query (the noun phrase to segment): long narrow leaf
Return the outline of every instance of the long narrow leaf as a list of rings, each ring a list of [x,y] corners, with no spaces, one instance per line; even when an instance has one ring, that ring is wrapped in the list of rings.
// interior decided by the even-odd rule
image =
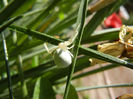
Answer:
[[[27,34],[37,38],[44,41],[57,45],[58,43],[62,41],[62,40],[57,39],[54,37],[47,35],[43,33],[39,32],[29,29],[17,26],[12,26],[14,25],[10,26],[10,28],[15,29],[18,31],[25,33],[27,33]]]
[[[12,18],[4,23],[5,24],[0,25],[0,33],[4,30],[10,25],[14,22],[23,17],[24,16],[18,16],[13,18]]]
[[[8,86],[10,99],[13,99],[13,94],[11,80],[10,69],[9,64],[8,55],[6,43],[5,37],[3,32],[2,34],[3,42],[4,53],[5,55],[5,60],[6,70],[8,82]]]
[[[84,24],[86,16],[86,9],[88,4],[88,0],[82,0],[80,5],[78,17],[77,22],[77,26],[79,26],[78,31],[78,36],[76,33],[77,37],[75,40],[75,42],[73,50],[74,54],[73,52],[74,59],[73,57],[72,65],[69,72],[71,73],[68,74],[68,78],[67,81],[64,95],[64,99],[68,99],[68,97],[67,97],[69,92],[71,80],[72,78],[72,76],[74,72],[76,62],[79,49],[80,43],[82,38],[84,27],[83,29],[84,25]]]
[[[84,48],[82,46],[80,51],[84,54],[95,58],[103,60],[109,62],[119,64],[127,67],[131,69],[133,69],[133,64],[121,59],[115,57],[110,55],[106,54],[103,53],[89,48]]]
[[[99,67],[99,68],[88,71],[75,75],[74,75],[72,79],[74,79],[72,80],[76,79],[87,76],[100,72],[110,69],[118,67],[120,65],[112,64],[110,65],[108,65],[103,67]],[[54,84],[58,84],[63,83],[67,80],[66,79],[62,79],[60,80],[56,80],[58,81],[54,82]]]
[[[108,16],[118,9],[121,5],[125,3],[127,0],[117,0],[116,2],[110,5],[109,6],[102,9],[97,12],[89,22],[86,26],[84,30],[84,33],[82,43],[86,42],[89,38],[90,36],[98,26],[98,25],[102,24],[101,23],[104,19],[104,18]]]
[[[110,55],[105,54],[94,50],[89,48],[80,47],[80,53],[90,56],[96,58],[106,61],[113,63],[121,64],[121,65],[131,68],[133,68],[132,66],[133,64],[123,60],[117,58]],[[55,38],[46,34],[43,34],[39,32],[24,28],[16,26],[10,26],[10,28],[15,29],[23,33],[27,33],[27,34],[35,37],[44,41],[48,41],[52,44],[53,44],[57,45],[58,43],[62,41],[63,40],[57,39]]]
[[[72,85],[70,85],[70,90],[68,94],[68,99],[78,99],[78,95],[76,90],[74,86]]]
[[[30,78],[37,77],[41,76],[42,74],[49,79],[52,84],[54,81],[66,76],[68,74],[69,68],[70,67],[60,69],[55,66],[54,66],[53,62],[51,65],[51,61],[46,63],[45,63],[34,68],[24,71],[24,76],[25,80]],[[75,72],[76,72],[88,67],[90,64],[90,62],[88,62],[88,57],[81,57],[83,58],[79,58],[76,65]],[[6,89],[7,87],[7,79],[2,79],[4,80],[0,80],[0,86],[1,84],[0,88],[0,91],[2,91]],[[13,76],[12,77],[12,83],[14,86],[17,82],[18,84],[19,79],[19,75],[17,74]],[[50,64],[51,66],[48,65]]]
[[[22,6],[20,5],[22,5],[28,0],[14,0],[8,4],[5,8],[0,11],[0,17],[1,21],[0,19],[0,25],[9,18],[10,18],[11,14],[12,16],[14,12],[20,7]]]
[[[42,77],[40,78],[38,78],[36,84],[35,83],[35,88],[33,96],[33,99],[45,99],[43,98],[48,99],[55,99],[55,94],[53,90],[52,86],[48,80],[46,78]]]
[[[34,29],[39,25],[41,21],[49,15],[51,9],[57,5],[61,0],[53,0],[46,10],[43,11],[40,15],[36,17],[36,19],[31,22],[27,27],[33,28]]]

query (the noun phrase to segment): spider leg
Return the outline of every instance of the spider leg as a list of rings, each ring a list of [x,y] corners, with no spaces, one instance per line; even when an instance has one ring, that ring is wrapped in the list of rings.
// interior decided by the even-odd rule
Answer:
[[[73,58],[74,57],[72,53],[68,50],[68,52],[71,56]]]
[[[54,50],[56,50],[58,47],[57,46],[53,48],[53,46],[49,51],[48,45],[47,47],[47,43],[44,43],[44,47],[49,54],[53,54]]]
[[[71,49],[75,46],[73,45],[69,47],[67,48],[70,49]]]
[[[44,48],[45,48],[47,52],[51,54],[46,43],[44,43]]]
[[[67,41],[65,42],[67,42],[67,46],[71,45],[74,41],[76,38],[78,34],[78,32],[79,24],[75,30],[75,34]]]

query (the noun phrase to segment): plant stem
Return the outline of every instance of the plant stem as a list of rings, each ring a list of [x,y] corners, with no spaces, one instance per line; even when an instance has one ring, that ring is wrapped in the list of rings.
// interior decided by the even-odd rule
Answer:
[[[10,70],[8,60],[8,54],[7,49],[6,42],[3,31],[2,33],[3,45],[5,57],[6,71],[7,72],[8,84],[9,91],[10,99],[13,99],[13,95],[12,90],[11,81]]]
[[[129,87],[133,86],[133,83],[128,83],[126,84],[118,84],[108,85],[96,86],[88,87],[76,88],[77,91],[80,92],[78,91],[83,91],[95,89],[103,88],[107,88],[114,87],[112,88],[116,87],[114,88],[119,87]]]
[[[17,64],[18,68],[18,72],[21,83],[21,90],[23,99],[24,99],[28,96],[28,92],[26,84],[26,81],[24,79],[24,75],[22,66],[23,64],[23,60],[20,54],[18,57],[18,66]]]
[[[67,99],[68,93],[69,93],[71,78],[72,80],[72,76],[74,72],[76,62],[79,48],[83,33],[83,29],[86,15],[86,10],[88,2],[88,0],[81,0],[81,6],[80,4],[78,19],[80,19],[76,21],[78,22],[79,20],[79,24],[77,26],[79,25],[79,29],[77,37],[75,43],[73,51],[74,49],[74,57],[72,65],[70,68],[69,74],[68,77],[66,86],[64,95],[63,99]],[[79,18],[80,16],[81,18],[82,19]]]

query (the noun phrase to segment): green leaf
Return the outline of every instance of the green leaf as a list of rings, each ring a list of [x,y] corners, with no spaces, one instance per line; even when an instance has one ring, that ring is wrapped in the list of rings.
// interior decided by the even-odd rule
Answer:
[[[74,72],[75,67],[78,54],[79,48],[81,41],[83,33],[85,20],[87,12],[86,8],[87,10],[88,1],[90,0],[82,0],[80,5],[79,12],[81,14],[77,14],[80,15],[78,17],[77,24],[78,28],[78,32],[75,33],[79,33],[74,35],[77,36],[74,42],[73,55],[74,56],[72,62],[72,67],[71,65],[70,70],[68,74],[68,77],[65,90],[64,97],[62,98],[67,99],[69,98],[67,98],[70,88],[70,84],[72,77],[72,76]]]
[[[33,99],[55,99],[55,94],[52,88],[52,86],[49,81],[45,78],[41,77],[39,77],[36,82],[33,96]]]
[[[110,29],[106,29],[99,31],[94,32],[92,36],[89,37],[88,41],[83,42],[85,43],[89,43],[101,41],[108,40],[117,40],[119,38],[119,34],[120,28],[114,28]]]
[[[32,60],[32,67],[35,67],[39,65],[39,55],[38,57],[37,55],[33,57]]]
[[[45,63],[38,66],[34,68],[32,68],[28,70],[24,71],[24,76],[25,80],[30,79],[28,78],[38,77],[42,75],[43,73],[44,75],[44,76],[48,78],[53,85],[54,81],[55,81],[66,76],[68,74],[69,68],[69,67],[65,68],[61,68],[61,69],[55,67],[57,66],[54,66],[53,61],[49,61]],[[90,62],[88,61],[88,57],[80,57],[77,62],[76,65],[75,72],[79,71],[85,68],[89,68],[87,67],[90,66]],[[0,92],[4,90],[8,87],[7,82],[7,78],[5,79],[0,80],[0,86],[1,84],[0,88]],[[20,75],[16,74],[12,76],[12,85],[14,85],[18,83],[19,81],[19,76]]]
[[[24,13],[25,12],[31,8],[32,6],[37,0],[26,0],[23,4],[23,5],[18,8],[13,14],[12,17],[17,16]]]
[[[12,14],[13,16],[13,12],[14,14],[16,10],[24,4],[27,0],[12,0],[12,2],[11,2],[4,8],[0,11],[0,17],[1,21],[0,19],[0,25],[9,18],[11,17]]]
[[[42,12],[41,13],[40,15],[36,17],[37,18],[33,20],[27,27],[29,27],[33,29],[37,28],[37,27],[40,23],[43,19],[44,21],[44,17],[45,19],[49,14],[51,9],[52,9],[62,0],[52,0],[47,8],[47,9]]]
[[[76,17],[75,12],[71,14],[66,18],[60,21],[56,24],[55,24],[53,28],[49,29],[49,32],[48,30],[47,34],[52,35],[57,33],[70,26],[76,22],[77,15]]]
[[[86,55],[91,56],[95,58],[99,59],[113,63],[121,64],[121,65],[131,68],[133,68],[132,66],[133,64],[129,63],[128,62],[117,58],[110,55],[105,54],[94,50],[89,48],[80,47],[80,51],[79,52]],[[44,34],[43,34],[39,32],[24,28],[16,26],[11,26],[11,28],[15,29],[24,33],[28,33],[30,35],[40,39],[44,41],[49,41],[49,43],[57,45],[58,43],[62,41],[63,40],[57,39],[54,38],[54,37]]]
[[[126,61],[113,56],[106,54],[103,53],[89,48],[85,48],[81,47],[80,51],[86,55],[96,58],[102,60],[113,63],[119,64],[127,67],[131,69],[133,69],[133,64]]]
[[[70,90],[68,94],[68,99],[78,99],[78,96],[77,91],[76,91],[74,86],[72,85],[70,85]]]
[[[4,23],[5,24],[0,25],[0,33],[4,30],[10,25],[14,22],[23,17],[24,16],[18,16],[13,18],[12,18]]]
[[[21,33],[25,33],[29,35],[37,38],[50,43],[53,44],[57,45],[58,43],[62,41],[63,40],[56,39],[56,38],[43,33],[39,32],[26,28],[13,25],[11,26],[10,27],[10,28],[15,29],[18,31],[23,32]]]
[[[88,23],[85,27],[83,37],[82,43],[85,43],[87,40],[88,42],[88,40],[90,36],[94,31],[102,22],[104,19],[104,18],[108,16],[114,12],[123,4],[128,0],[117,0],[116,2],[110,5],[109,6],[102,9],[97,12]]]

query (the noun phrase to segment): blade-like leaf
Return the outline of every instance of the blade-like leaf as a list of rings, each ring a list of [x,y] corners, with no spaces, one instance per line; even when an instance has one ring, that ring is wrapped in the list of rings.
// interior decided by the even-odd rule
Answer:
[[[4,30],[10,25],[17,20],[23,17],[24,16],[18,16],[13,18],[12,18],[4,23],[5,24],[0,25],[0,33]]]
[[[115,57],[110,55],[106,54],[103,53],[89,48],[85,48],[81,47],[80,51],[84,54],[95,58],[103,60],[108,62],[115,63],[125,66],[131,69],[133,69],[133,64],[121,59]]]
[[[14,14],[13,13],[27,1],[28,0],[12,0],[12,2],[11,2],[4,8],[0,11],[0,17],[1,21],[0,19],[0,25],[9,18],[12,17],[10,16]]]
[[[77,36],[75,40],[74,38],[75,41],[73,51],[73,57],[74,55],[72,62],[72,67],[71,65],[70,70],[68,74],[68,78],[67,81],[64,95],[63,99],[68,99],[68,95],[70,88],[70,84],[72,77],[72,76],[74,72],[75,67],[78,54],[79,48],[81,41],[83,33],[85,20],[87,11],[86,8],[87,10],[88,1],[90,0],[82,0],[80,5],[79,12],[81,14],[77,14],[79,15],[77,19],[78,19],[77,22],[78,32],[75,33],[79,33],[74,35]]]
[[[98,26],[99,25],[101,24],[104,19],[104,18],[108,16],[114,12],[123,4],[128,0],[117,0],[116,2],[110,5],[109,6],[102,9],[98,11],[88,23],[85,27],[83,37],[82,43],[86,42],[86,40],[87,42],[90,36]]]
[[[23,5],[18,8],[13,14],[12,17],[17,16],[24,13],[25,12],[31,8],[32,6],[37,0],[26,0],[23,4]]]
[[[61,0],[52,0],[52,2],[50,2],[50,4],[47,9],[43,11],[40,15],[36,17],[36,19],[31,22],[27,27],[33,28],[33,29],[37,28],[37,27],[40,23],[43,19],[44,21],[44,17],[45,18],[49,15],[51,8],[52,10],[54,6],[55,7]]]
[[[33,99],[55,99],[55,94],[52,88],[52,86],[49,81],[45,78],[41,77],[42,78],[38,78],[36,82],[33,96]]]
[[[24,71],[24,76],[25,80],[33,77],[38,77],[42,75],[43,73],[45,77],[49,79],[52,84],[54,81],[66,76],[68,74],[69,68],[70,67],[60,69],[54,66],[53,62],[51,61],[49,61],[45,63],[34,68]],[[76,65],[75,72],[76,72],[88,67],[90,64],[89,60],[88,62],[88,57],[83,57],[79,58]],[[0,80],[0,86],[1,84],[0,88],[0,91],[2,91],[6,89],[7,87],[7,79],[4,79]],[[15,75],[13,75],[12,78],[12,84],[14,85],[18,83],[19,81],[19,75],[17,74]]]
[[[39,32],[29,29],[17,26],[12,26],[14,25],[10,26],[10,28],[15,29],[18,31],[25,33],[26,33],[31,36],[35,37],[42,40],[56,45],[63,40],[56,39],[56,38],[43,33]]]
[[[78,95],[76,91],[74,86],[72,85],[70,85],[70,90],[68,94],[68,99],[78,99]]]
[[[94,50],[89,48],[80,47],[80,53],[90,56],[96,58],[106,61],[113,63],[121,64],[121,65],[131,68],[133,68],[132,66],[133,64],[129,63],[128,62],[117,58],[110,55],[105,54]],[[57,45],[58,43],[62,41],[63,40],[57,39],[56,39],[53,37],[46,34],[43,34],[39,32],[24,28],[16,26],[12,26],[9,28],[12,28],[24,33],[26,33],[33,36],[38,38],[44,41],[48,41],[52,44],[53,44]]]

